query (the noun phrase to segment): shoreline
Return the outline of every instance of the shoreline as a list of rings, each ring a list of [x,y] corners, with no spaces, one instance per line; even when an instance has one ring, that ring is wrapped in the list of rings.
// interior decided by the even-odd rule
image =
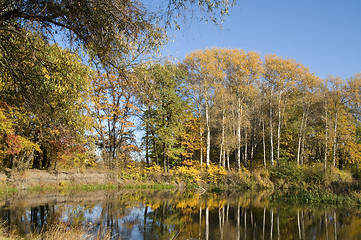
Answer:
[[[185,191],[189,190],[200,193],[220,193],[228,191],[240,192],[247,191],[270,191],[270,201],[275,202],[296,202],[300,204],[325,205],[340,205],[361,207],[361,184],[358,180],[346,181],[341,179],[330,181],[327,185],[320,182],[303,183],[298,186],[296,182],[287,182],[287,179],[273,178],[281,170],[277,170],[276,174],[265,171],[223,172],[213,171],[192,173],[192,168],[189,169],[177,170],[167,173],[153,169],[149,169],[140,173],[139,169],[129,169],[117,172],[113,171],[99,170],[97,171],[93,169],[87,170],[52,171],[38,170],[28,170],[20,172],[6,171],[6,173],[0,173],[0,196],[14,193],[19,191],[36,192],[42,192],[61,191],[65,192],[76,191],[139,189],[166,190],[171,189]],[[291,179],[295,179],[294,175]]]

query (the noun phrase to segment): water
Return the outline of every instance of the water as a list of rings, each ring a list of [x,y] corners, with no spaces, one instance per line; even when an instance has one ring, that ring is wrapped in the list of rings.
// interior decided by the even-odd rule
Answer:
[[[327,239],[361,239],[361,209],[319,208],[270,203],[268,202],[267,193],[224,193],[219,195],[211,194],[184,193],[173,191],[163,191],[125,190],[123,191],[104,191],[42,194],[36,193],[22,193],[0,200],[0,219],[6,222],[6,227],[15,230],[24,236],[30,233],[45,231],[54,225],[79,226],[92,236],[98,236],[108,231],[112,239],[215,239],[219,240],[238,239]]]

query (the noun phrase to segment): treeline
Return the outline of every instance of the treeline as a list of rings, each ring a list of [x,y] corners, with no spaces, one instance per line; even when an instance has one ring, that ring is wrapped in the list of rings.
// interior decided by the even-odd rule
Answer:
[[[196,160],[207,167],[212,163],[228,169],[262,165],[266,168],[270,166],[290,163],[304,164],[323,163],[325,169],[330,166],[342,168],[346,166],[357,166],[360,161],[360,109],[359,111],[361,75],[357,74],[346,80],[336,77],[321,79],[310,72],[307,67],[291,59],[287,59],[273,55],[266,55],[263,61],[257,52],[245,52],[239,49],[222,49],[215,48],[191,52],[177,67],[168,63],[161,65],[153,65],[146,70],[147,76],[141,75],[141,81],[144,87],[141,91],[142,124],[145,132],[144,143],[147,164],[152,161],[163,165],[165,170],[174,165],[187,164],[192,160]]]
[[[230,1],[196,1],[180,0],[167,2],[156,8],[148,8],[140,1],[43,1],[10,1],[0,5],[0,168],[25,169],[29,168],[52,169],[59,167],[73,168],[100,165],[113,169],[124,167],[139,155],[144,156],[144,163],[161,165],[165,172],[174,166],[199,164],[206,167],[214,163],[227,169],[260,166],[267,168],[288,163],[303,164],[323,163],[324,167],[357,167],[360,162],[360,90],[361,74],[356,74],[347,80],[331,77],[322,80],[310,72],[307,67],[293,60],[271,55],[265,56],[263,61],[258,53],[234,49],[211,49],[189,53],[180,63],[147,61],[158,48],[166,43],[166,33],[169,28],[179,28],[180,17],[186,19],[193,11],[206,15],[206,19],[217,22],[225,16],[232,5]],[[64,37],[71,49],[64,49],[55,44],[55,35]],[[138,144],[135,138],[143,133],[142,144]]]
[[[29,168],[55,169],[59,163],[64,167],[90,166],[101,163],[111,168],[119,166],[120,159],[125,162],[135,151],[139,151],[134,142],[134,118],[140,111],[134,104],[134,91],[138,86],[133,75],[133,67],[154,53],[162,45],[166,43],[166,30],[172,28],[179,28],[179,23],[194,11],[201,15],[206,15],[205,19],[217,23],[227,15],[232,2],[215,0],[211,2],[182,0],[157,2],[154,7],[141,1],[111,1],[101,0],[97,1],[65,0],[56,1],[43,0],[39,1],[6,1],[0,4],[0,168],[24,169]],[[71,49],[63,49],[53,42],[61,38]],[[96,159],[100,150],[102,159]]]
[[[291,59],[287,59],[274,55],[268,55],[262,60],[259,53],[237,49],[221,49],[217,48],[195,51],[187,55],[184,60],[176,64],[170,62],[138,64],[120,73],[112,71],[95,71],[83,64],[79,56],[48,41],[36,34],[29,32],[26,41],[18,38],[15,33],[1,34],[1,62],[7,65],[0,72],[0,162],[2,168],[24,169],[29,168],[54,169],[58,167],[76,167],[102,165],[112,169],[126,166],[138,154],[142,155],[146,164],[159,164],[166,171],[173,167],[198,163],[206,168],[211,164],[218,164],[227,169],[260,166],[267,168],[288,163],[304,164],[323,163],[325,169],[329,167],[357,167],[360,162],[360,93],[361,75],[357,74],[346,80],[336,77],[321,79],[310,72],[307,67]],[[136,143],[136,135],[143,134],[141,146]]]

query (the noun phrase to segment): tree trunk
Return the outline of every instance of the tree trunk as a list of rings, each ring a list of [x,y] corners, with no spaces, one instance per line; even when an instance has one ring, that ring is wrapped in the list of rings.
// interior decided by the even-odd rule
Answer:
[[[273,114],[271,100],[270,101],[270,163],[272,167],[274,164],[274,160],[273,143]]]
[[[327,162],[328,146],[328,112],[327,103],[325,100],[325,145],[324,162],[324,170],[326,170],[327,166]]]
[[[203,136],[201,122],[199,126],[200,140],[200,165],[202,169],[203,159]],[[199,118],[201,115],[201,105],[199,105]]]
[[[303,111],[301,122],[299,134],[298,146],[297,157],[297,165],[301,164],[300,163],[301,146],[302,136],[303,131],[303,127],[305,114]]]
[[[230,153],[228,149],[227,151],[227,168],[229,172],[230,168],[229,155]]]
[[[262,119],[262,133],[263,149],[263,159],[265,170],[267,170],[266,161],[266,151],[265,136],[265,128],[264,119]]]
[[[338,116],[338,112],[336,109],[335,117],[334,132],[333,150],[333,167],[336,167],[336,155],[337,139],[337,132]]]
[[[301,157],[300,155],[301,159],[300,159],[301,161],[302,166],[304,164],[305,154],[305,130],[307,126],[307,114],[304,121],[303,134],[302,132],[301,148]]]
[[[146,145],[146,165],[148,166],[150,165],[149,154],[149,150],[150,134],[149,123],[150,122],[146,121],[146,137],[145,141]],[[148,105],[148,111],[147,116],[148,120],[150,118],[149,114],[150,110],[150,108]]]
[[[281,100],[282,92],[281,90],[279,94],[278,105],[278,123],[277,140],[277,167],[281,166],[280,165],[280,143],[281,127]]]
[[[206,98],[206,104],[205,108],[206,120],[207,136],[207,140],[206,153],[206,168],[208,169],[210,162],[210,147],[211,142],[210,129],[209,110],[208,101]]]
[[[167,169],[166,160],[166,147],[164,142],[163,144],[163,164],[164,172],[168,171],[167,170],[166,167]]]
[[[248,163],[248,129],[246,126],[245,131],[245,144],[244,159],[244,166],[247,167]]]
[[[153,149],[155,156],[156,164],[159,165],[160,163],[159,164],[159,159],[156,143],[154,139],[153,140]]]
[[[238,118],[237,125],[237,165],[239,171],[241,168],[241,117],[242,113],[241,100],[239,96],[238,97],[238,101],[237,99],[238,104],[237,111],[237,120]]]
[[[225,110],[223,107],[222,114],[222,128],[221,139],[220,154],[219,165],[225,167],[223,163],[225,162],[224,157],[224,149],[225,133]]]

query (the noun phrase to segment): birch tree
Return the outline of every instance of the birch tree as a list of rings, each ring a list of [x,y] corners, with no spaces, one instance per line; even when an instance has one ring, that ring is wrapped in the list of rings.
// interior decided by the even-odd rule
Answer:
[[[241,134],[242,124],[246,124],[242,120],[244,114],[245,100],[247,96],[255,81],[259,76],[261,74],[262,68],[261,60],[259,54],[255,52],[249,52],[247,53],[242,50],[235,49],[233,50],[225,50],[224,53],[225,69],[227,76],[227,83],[235,95],[236,96],[237,122],[237,166],[239,170],[241,167]],[[245,118],[245,122],[250,119]]]
[[[203,51],[195,51],[187,55],[182,64],[188,73],[188,83],[194,91],[201,96],[202,102],[204,106],[205,118],[206,147],[206,167],[207,169],[211,161],[210,157],[211,149],[211,122],[210,109],[213,103],[215,85],[220,79],[224,78],[224,74],[221,70],[217,61],[217,55],[219,51],[218,49],[208,49]]]
[[[265,69],[264,79],[268,90],[269,105],[270,115],[270,123],[271,161],[271,165],[273,165],[273,113],[276,108],[277,110],[277,159],[277,167],[281,166],[280,165],[280,155],[281,133],[281,127],[283,119],[283,113],[285,106],[285,100],[287,99],[287,95],[292,88],[298,76],[298,69],[303,67],[295,61],[290,59],[284,59],[275,55],[269,55],[265,57],[264,65]],[[273,106],[276,104],[277,107]]]

